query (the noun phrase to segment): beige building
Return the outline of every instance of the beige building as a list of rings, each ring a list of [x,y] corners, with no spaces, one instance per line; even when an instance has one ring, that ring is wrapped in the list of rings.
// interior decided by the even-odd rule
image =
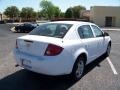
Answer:
[[[8,20],[9,18],[5,15],[0,12],[0,21],[3,20]]]
[[[120,7],[118,6],[119,7],[115,6],[93,6],[92,8],[91,6],[90,13],[90,21],[95,23],[100,26],[105,27],[103,26],[110,27],[120,27]]]

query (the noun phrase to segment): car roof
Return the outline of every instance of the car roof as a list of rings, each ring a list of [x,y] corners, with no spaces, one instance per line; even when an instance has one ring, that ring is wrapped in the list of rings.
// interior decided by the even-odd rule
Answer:
[[[90,22],[78,21],[54,21],[52,22],[47,22],[50,23],[58,23],[71,24],[82,24],[80,25],[87,24],[94,24]]]
[[[24,23],[22,24],[31,24],[33,23],[26,22]]]

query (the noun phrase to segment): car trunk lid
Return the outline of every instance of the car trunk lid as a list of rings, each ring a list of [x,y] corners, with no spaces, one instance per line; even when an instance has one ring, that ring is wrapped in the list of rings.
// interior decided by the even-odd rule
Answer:
[[[62,39],[58,38],[49,37],[41,36],[31,35],[28,35],[20,37],[17,39],[18,50],[24,53],[33,55],[38,56],[43,56],[45,52],[48,45],[49,44],[61,45],[62,41]]]

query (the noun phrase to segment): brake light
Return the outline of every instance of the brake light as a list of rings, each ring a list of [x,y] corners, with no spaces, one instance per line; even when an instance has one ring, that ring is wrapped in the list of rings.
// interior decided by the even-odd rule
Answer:
[[[54,56],[60,54],[62,52],[63,48],[59,46],[51,44],[49,44],[46,50],[44,55],[49,56]]]
[[[18,49],[18,44],[16,39],[16,49]]]

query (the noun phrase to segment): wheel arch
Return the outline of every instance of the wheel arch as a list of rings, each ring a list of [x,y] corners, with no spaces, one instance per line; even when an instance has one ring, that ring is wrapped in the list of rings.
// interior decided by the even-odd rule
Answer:
[[[86,50],[82,48],[80,49],[76,52],[74,56],[75,56],[74,60],[75,58],[75,63],[76,61],[80,56],[84,56],[86,58],[86,62],[87,62],[88,56],[88,54]]]
[[[80,57],[84,57],[85,59],[84,63],[85,61],[85,65],[87,61],[87,54],[84,52],[83,52],[79,54],[75,61],[76,62]]]
[[[73,70],[76,63],[79,59],[80,57],[84,57],[85,59],[85,66],[87,62],[87,53],[85,52],[81,52],[76,58],[72,68],[72,72],[70,73],[73,73]]]
[[[87,62],[88,58],[88,54],[86,50],[85,49],[81,49],[77,51],[74,56],[75,56],[74,61],[75,59],[72,69],[73,71],[73,68],[76,62],[78,61],[79,57],[84,57],[85,59],[85,65]]]

